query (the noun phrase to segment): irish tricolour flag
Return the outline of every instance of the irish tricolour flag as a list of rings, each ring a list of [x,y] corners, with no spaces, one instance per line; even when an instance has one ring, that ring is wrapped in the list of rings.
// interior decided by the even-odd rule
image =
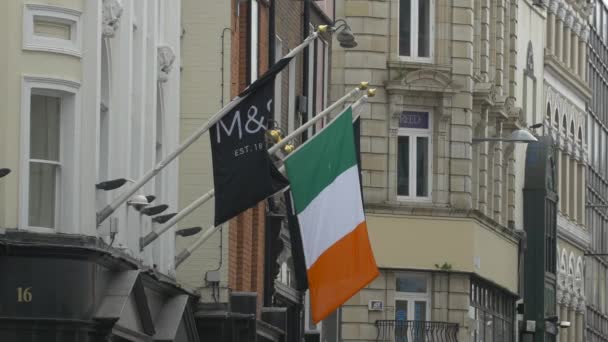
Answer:
[[[319,133],[290,155],[285,163],[293,197],[293,201],[300,226],[310,292],[313,320],[317,322],[323,319],[374,279],[379,274],[369,241],[363,208],[352,123],[352,110],[350,107]]]

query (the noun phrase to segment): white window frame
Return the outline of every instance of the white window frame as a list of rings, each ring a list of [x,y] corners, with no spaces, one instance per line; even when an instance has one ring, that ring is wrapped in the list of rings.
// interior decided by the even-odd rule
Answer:
[[[259,64],[258,55],[259,33],[259,5],[257,0],[251,0],[251,23],[250,32],[251,36],[250,43],[251,75],[250,73],[251,83],[258,79],[258,62]]]
[[[292,58],[289,64],[289,84],[288,99],[289,103],[288,114],[288,127],[287,125],[288,133],[294,132],[296,125],[296,92],[295,94],[296,82],[297,60],[298,56],[297,55]]]
[[[399,56],[399,60],[407,62],[411,62],[432,63],[434,59],[435,25],[435,0],[411,0],[412,7],[410,13],[411,13],[410,24],[411,39],[410,40],[410,56],[404,56],[400,55],[400,48],[399,44],[400,40],[400,25],[401,21],[400,12],[401,0],[399,0],[397,14],[398,18],[397,41],[397,55]],[[418,31],[419,23],[417,14],[419,9],[418,5],[419,1],[428,1],[430,6],[430,18],[429,57],[418,57]]]
[[[394,307],[396,313],[396,302],[399,300],[408,301],[408,308],[407,321],[413,321],[414,317],[413,312],[411,312],[409,303],[417,301],[426,301],[426,307],[425,312],[426,314],[425,321],[431,321],[431,277],[428,273],[409,272],[407,273],[397,273],[395,276],[395,284]],[[427,286],[427,290],[425,293],[409,292],[403,292],[397,291],[396,287],[396,283],[397,279],[401,276],[406,276],[408,275],[421,275],[426,278]]]
[[[282,125],[282,76],[283,72],[279,72],[275,77],[274,92],[274,100],[273,98],[274,106],[274,118],[275,124],[277,128],[281,129]],[[275,62],[279,61],[283,56],[283,41],[279,36],[275,36],[275,57],[274,55]]]
[[[399,195],[398,190],[398,165],[395,171],[395,177],[397,177],[395,185],[395,191],[398,201],[410,202],[415,201],[432,202],[433,178],[433,111],[427,109],[413,108],[407,108],[399,112],[399,115],[403,112],[409,111],[414,112],[424,112],[428,113],[429,121],[429,129],[403,128],[399,127],[397,131],[396,148],[395,150],[397,154],[397,166],[399,157],[398,152],[398,138],[404,136],[410,137],[409,150],[410,163],[409,164],[409,186],[410,194],[409,196]],[[429,139],[428,152],[429,173],[428,180],[428,195],[421,197],[415,195],[416,191],[416,162],[417,152],[416,147],[417,141],[416,137],[426,137]]]
[[[75,232],[77,228],[77,221],[80,210],[80,204],[78,200],[79,180],[78,168],[80,147],[79,139],[80,125],[80,117],[76,115],[80,108],[79,83],[74,81],[47,77],[29,76],[25,75],[22,82],[20,144],[20,193],[19,228],[43,233],[56,232]],[[30,133],[31,99],[32,95],[43,95],[61,98],[60,111],[60,151],[57,176],[55,228],[29,226],[29,183],[30,163],[39,161],[30,159]]]
[[[54,53],[65,54],[81,58],[82,56],[82,27],[81,22],[82,12],[72,9],[61,7],[37,4],[24,4],[22,47],[25,50],[42,51]],[[55,21],[59,23],[68,25],[70,28],[70,40],[42,36],[34,34],[35,20],[36,17],[43,17],[48,21]]]

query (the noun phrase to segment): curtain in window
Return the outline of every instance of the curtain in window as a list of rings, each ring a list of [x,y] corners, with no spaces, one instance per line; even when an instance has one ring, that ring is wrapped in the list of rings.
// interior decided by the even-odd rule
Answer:
[[[60,154],[59,150],[60,146],[60,99],[52,97],[33,95],[31,101],[30,128],[30,155],[29,190],[29,225],[38,227],[55,228],[55,217],[57,176]]]

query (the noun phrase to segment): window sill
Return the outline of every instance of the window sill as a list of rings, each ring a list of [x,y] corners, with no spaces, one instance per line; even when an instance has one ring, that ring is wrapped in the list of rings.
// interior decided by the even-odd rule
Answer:
[[[31,226],[26,226],[18,229],[20,229],[20,230],[37,233],[56,233],[56,229],[52,228],[41,227]]]

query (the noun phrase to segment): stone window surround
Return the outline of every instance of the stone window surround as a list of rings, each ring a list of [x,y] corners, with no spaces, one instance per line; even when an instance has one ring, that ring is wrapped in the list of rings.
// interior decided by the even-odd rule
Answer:
[[[398,151],[398,137],[406,136],[410,137],[410,145],[412,145],[414,139],[420,137],[427,137],[429,144],[427,148],[428,158],[428,164],[429,176],[427,182],[428,196],[418,196],[413,194],[418,190],[414,187],[409,186],[410,194],[411,195],[407,196],[396,194],[397,201],[402,202],[414,201],[421,202],[428,202],[432,201],[433,175],[433,157],[434,153],[433,144],[433,127],[434,121],[433,119],[434,113],[433,109],[423,108],[405,107],[401,112],[397,112],[393,117],[397,119],[397,127],[396,131],[397,139],[397,145],[394,151]],[[405,111],[416,111],[428,113],[429,121],[429,128],[425,129],[409,128],[400,128],[398,122],[400,114]],[[410,178],[415,178],[416,170],[416,158],[410,154],[409,173]],[[417,182],[414,180],[410,180],[410,185]],[[399,172],[395,169],[395,175]],[[398,159],[395,164],[398,165]]]
[[[426,272],[395,272],[395,288],[394,299],[392,303],[396,309],[396,301],[400,300],[415,301],[426,301],[426,315],[425,320],[430,322],[432,312],[431,308],[432,308],[431,298],[432,290],[432,277],[430,273]],[[425,277],[427,285],[426,292],[422,293],[408,292],[401,292],[396,290],[396,280],[401,276],[406,276],[408,275],[421,275]],[[414,320],[414,317],[406,316],[408,321]],[[396,316],[395,320],[397,320]]]
[[[82,12],[72,9],[61,7],[37,4],[25,4],[23,15],[23,29],[22,46],[23,50],[41,51],[69,55],[77,57],[82,57],[82,25],[81,20]],[[48,21],[55,21],[62,24],[68,25],[70,29],[70,40],[40,36],[34,33],[36,17],[44,18]]]

